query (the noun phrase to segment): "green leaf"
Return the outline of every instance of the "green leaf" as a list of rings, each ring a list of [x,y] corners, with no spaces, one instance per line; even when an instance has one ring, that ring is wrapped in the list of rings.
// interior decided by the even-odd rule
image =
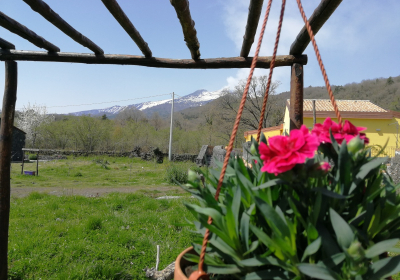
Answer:
[[[395,256],[397,257],[386,258],[373,263],[370,267],[369,271],[366,275],[368,280],[379,280],[385,278],[386,278],[399,272],[400,272],[400,256]]]
[[[347,222],[335,211],[331,208],[330,209],[330,217],[333,229],[334,229],[338,243],[341,247],[348,249],[354,239],[354,234],[351,228]]]
[[[350,188],[349,193],[350,194],[355,190],[359,182],[363,181],[371,171],[380,167],[383,163],[387,161],[387,158],[376,158],[365,164],[360,168],[360,170],[356,176],[356,181],[353,182]]]
[[[317,226],[318,232],[320,235],[322,239],[322,245],[325,255],[329,256],[337,254],[341,251],[337,245],[337,242],[332,238],[331,233],[331,232],[327,230],[325,226],[322,224],[318,224]]]
[[[315,226],[317,223],[320,212],[321,209],[322,195],[321,193],[318,193],[315,201],[312,213],[313,223]]]
[[[334,272],[329,270],[328,268],[313,264],[308,264],[302,263],[297,266],[301,273],[302,273],[310,277],[315,279],[332,280],[341,279]]]
[[[267,269],[269,270],[265,270],[253,272],[249,273],[241,278],[241,280],[270,280],[268,279],[278,280],[282,279],[283,280],[288,280],[293,278],[293,274],[288,273],[290,272],[279,270],[281,269]]]
[[[346,257],[345,253],[337,253],[339,254],[335,254],[330,257],[323,260],[322,263],[328,268],[333,268],[342,262],[346,259]],[[321,261],[317,263],[320,264],[321,262]]]
[[[248,250],[249,251],[247,251],[242,255],[245,256],[252,252],[256,249],[258,248],[259,242],[258,240],[254,241],[253,241]]]
[[[215,266],[213,265],[207,265],[206,264],[205,269],[208,273],[219,274],[236,274],[241,272],[241,270],[238,266],[234,265]]]
[[[338,172],[340,172],[340,180],[342,185],[346,188],[343,192],[345,194],[349,193],[347,189],[350,185],[351,175],[351,161],[352,161],[347,149],[347,143],[345,139],[341,144],[339,152],[338,165]]]
[[[318,251],[321,246],[321,237],[318,237],[317,239],[310,244],[309,244],[305,250],[302,258],[301,261],[304,261],[305,258],[314,254]]]
[[[259,186],[254,187],[251,189],[255,190],[259,190],[267,188],[278,185],[279,184],[283,183],[285,182],[281,179],[273,179]]]
[[[240,264],[247,267],[254,267],[266,265],[282,266],[285,267],[286,265],[286,263],[272,256],[269,256],[264,258],[262,257],[256,257],[247,259],[240,261]]]
[[[242,243],[245,245],[246,251],[249,251],[249,232],[250,216],[245,212],[243,212],[240,223],[240,234]]]
[[[322,194],[328,197],[329,197],[337,199],[347,199],[351,196],[346,196],[336,193],[325,188],[315,188],[311,190]]]
[[[380,255],[381,254],[389,251],[394,247],[395,247],[400,240],[400,239],[390,239],[388,240],[382,241],[372,246],[372,247],[365,251],[365,256],[368,258],[373,258]]]
[[[257,197],[255,197],[256,203],[261,212],[271,228],[279,235],[281,235],[283,238],[286,237],[290,239],[290,232],[289,228],[286,223],[286,220],[283,220],[279,214],[267,203],[263,200]]]

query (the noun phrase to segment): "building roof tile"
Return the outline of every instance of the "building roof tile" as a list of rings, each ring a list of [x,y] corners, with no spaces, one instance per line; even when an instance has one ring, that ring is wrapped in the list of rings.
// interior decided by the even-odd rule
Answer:
[[[336,100],[340,112],[388,112],[388,111],[374,104],[368,100]],[[322,111],[329,112],[334,110],[330,100],[328,99],[304,99],[303,108],[304,112],[309,111],[313,111],[313,100],[316,100],[316,112]],[[287,104],[290,105],[290,101],[289,98]]]

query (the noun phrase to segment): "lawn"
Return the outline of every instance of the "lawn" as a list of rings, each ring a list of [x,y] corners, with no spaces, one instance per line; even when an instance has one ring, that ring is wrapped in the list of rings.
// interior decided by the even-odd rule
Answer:
[[[46,188],[61,188],[68,193],[74,193],[74,190],[84,189],[102,189],[106,188],[111,192],[114,188],[117,192],[119,188],[130,189],[133,191],[137,189],[145,189],[183,193],[181,189],[166,179],[167,175],[167,170],[173,166],[186,173],[188,169],[196,166],[192,163],[172,163],[166,162],[162,164],[158,164],[152,161],[144,161],[139,158],[96,157],[70,157],[65,160],[39,162],[39,176],[35,176],[21,175],[21,163],[12,163],[11,180],[11,188],[22,191],[26,188],[40,188],[40,191],[46,191]],[[31,163],[25,163],[24,170],[32,171],[36,170],[36,162]]]
[[[183,200],[190,200],[190,197],[168,200],[158,200],[151,197],[143,190],[132,194],[123,194],[115,193],[100,197],[66,196],[56,196],[34,192],[23,198],[12,198],[11,205],[9,245],[9,271],[10,279],[146,279],[142,268],[155,266],[156,254],[156,245],[160,245],[161,257],[160,270],[172,262],[183,249],[189,247],[193,238],[189,228],[181,226],[190,215],[183,205]]]
[[[182,203],[192,199],[181,188],[167,179],[172,173],[166,170],[178,170],[182,174],[187,173],[188,168],[195,168],[193,163],[167,163],[159,164],[135,158],[89,157],[70,157],[65,160],[39,162],[39,176],[21,175],[21,164],[13,163],[11,175],[12,198],[11,203],[9,243],[9,271],[10,279],[144,279],[146,274],[142,271],[146,266],[154,268],[156,257],[156,244],[161,246],[160,270],[172,262],[183,249],[189,247],[193,238],[189,228],[181,226],[190,215]],[[168,200],[155,198],[164,195],[178,195],[184,198]],[[24,170],[36,170],[36,162],[25,164]]]

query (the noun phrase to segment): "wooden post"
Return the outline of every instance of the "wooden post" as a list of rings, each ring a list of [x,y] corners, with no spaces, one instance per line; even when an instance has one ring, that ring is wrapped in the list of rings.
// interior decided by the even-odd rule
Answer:
[[[298,63],[294,63],[291,67],[291,71],[290,94],[290,106],[289,110],[290,120],[290,130],[299,129],[303,123],[303,69],[303,65]]]
[[[316,100],[314,100],[312,101],[313,107],[313,126],[315,126],[316,122]]]
[[[21,168],[22,166],[21,171],[21,175],[23,175],[24,167],[24,162],[25,152],[26,151],[22,150],[22,163]]]
[[[36,176],[38,176],[38,170],[39,156],[39,150],[37,153],[37,158],[36,162],[37,160],[36,169]]]
[[[5,61],[5,88],[3,100],[0,134],[0,280],[8,280],[8,261],[7,257],[8,249],[8,234],[9,224],[10,202],[10,173],[12,138],[13,123],[14,119],[17,88],[17,63],[14,61]]]

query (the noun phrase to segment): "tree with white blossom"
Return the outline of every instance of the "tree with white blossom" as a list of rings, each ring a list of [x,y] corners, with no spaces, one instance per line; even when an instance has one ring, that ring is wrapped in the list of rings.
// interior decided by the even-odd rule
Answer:
[[[47,109],[45,105],[32,104],[28,103],[28,105],[23,107],[22,111],[18,115],[17,124],[26,134],[26,141],[29,146],[34,147],[39,136],[40,138],[40,129],[39,129],[42,124],[46,124],[54,121],[54,116],[47,113]]]

